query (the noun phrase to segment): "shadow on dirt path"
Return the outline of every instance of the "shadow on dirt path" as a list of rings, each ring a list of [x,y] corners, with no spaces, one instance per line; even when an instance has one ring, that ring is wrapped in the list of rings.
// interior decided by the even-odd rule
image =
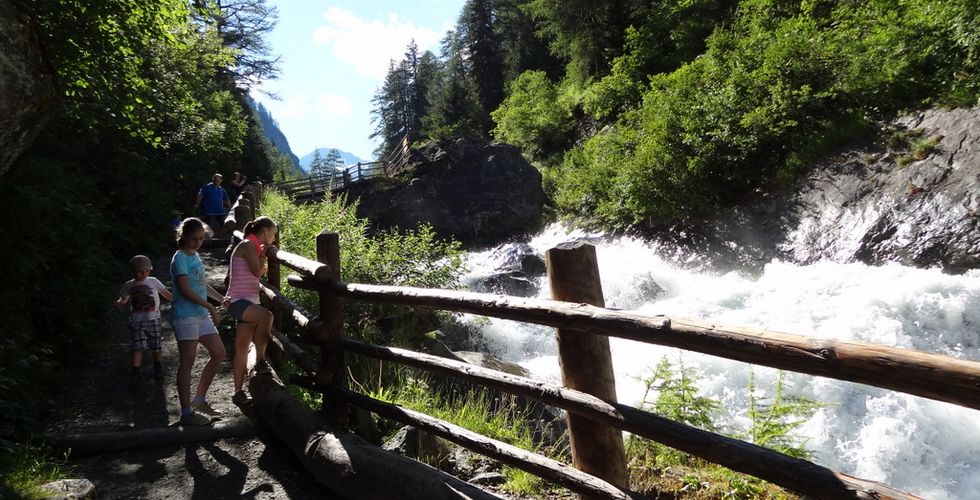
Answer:
[[[99,499],[132,498],[148,499],[303,498],[336,498],[307,474],[297,459],[266,430],[260,428],[259,438],[236,438],[174,446],[141,449],[69,460],[77,476],[93,481]],[[162,359],[165,375],[163,380],[153,380],[150,360],[145,360],[142,380],[136,386],[130,385],[129,368],[130,346],[126,313],[115,314],[107,326],[108,348],[95,359],[74,373],[67,373],[65,387],[58,399],[62,411],[49,423],[49,431],[54,434],[120,431],[163,427],[175,424],[180,412],[174,382],[177,358],[177,349],[169,319],[169,304],[163,301],[163,340]],[[234,330],[232,322],[225,319],[218,328],[228,354],[208,393],[209,403],[228,417],[238,417],[241,411],[230,402],[233,391],[231,368]],[[223,259],[223,247],[210,247],[200,252],[208,273],[208,284],[222,291],[227,266]],[[169,265],[170,254],[155,259],[153,274],[170,287]],[[200,347],[191,384],[195,384],[208,354]]]

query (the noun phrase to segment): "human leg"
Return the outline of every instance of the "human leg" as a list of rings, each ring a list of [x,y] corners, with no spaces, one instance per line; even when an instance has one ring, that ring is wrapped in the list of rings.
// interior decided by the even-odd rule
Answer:
[[[179,357],[176,378],[177,391],[182,415],[187,413],[191,410],[190,387],[191,373],[197,352],[198,340],[178,340],[178,347]]]
[[[241,322],[236,326],[235,349],[233,360],[233,376],[235,393],[242,389],[247,369],[247,359],[249,346],[252,341],[256,326],[254,323],[249,323]]]
[[[208,350],[210,356],[202,371],[200,379],[195,394],[197,398],[205,398],[211,383],[226,355],[225,349],[216,331],[213,333],[201,336],[198,342]]]
[[[256,361],[265,361],[265,352],[271,336],[271,329],[273,321],[273,316],[271,312],[265,308],[259,305],[251,305],[244,311],[243,316],[244,320],[255,325],[254,334],[252,340],[256,346]]]

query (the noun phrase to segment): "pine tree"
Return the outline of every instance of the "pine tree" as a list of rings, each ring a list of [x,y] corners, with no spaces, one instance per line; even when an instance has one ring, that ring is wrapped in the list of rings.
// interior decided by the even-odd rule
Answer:
[[[500,105],[504,96],[503,66],[498,37],[494,30],[495,26],[494,6],[492,0],[469,0],[464,6],[458,23],[461,41],[464,50],[467,73],[471,80],[484,115],[481,126],[485,135],[492,126],[488,115]]]
[[[327,165],[320,153],[320,148],[316,148],[314,152],[309,168],[309,176],[314,177],[327,175]]]

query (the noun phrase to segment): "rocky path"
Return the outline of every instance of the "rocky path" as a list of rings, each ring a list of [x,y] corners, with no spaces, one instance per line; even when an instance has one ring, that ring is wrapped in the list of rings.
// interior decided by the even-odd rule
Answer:
[[[83,477],[94,483],[98,498],[183,499],[265,498],[331,498],[330,494],[307,475],[298,461],[265,430],[260,430],[260,438],[237,438],[175,446],[149,448],[69,460],[68,465],[75,470],[74,477]],[[163,363],[166,375],[162,381],[154,380],[150,372],[146,371],[140,384],[134,387],[129,382],[129,340],[125,313],[114,314],[106,332],[110,337],[107,349],[76,373],[67,373],[64,393],[57,396],[62,412],[49,427],[54,434],[119,431],[174,426],[180,413],[174,382],[177,358],[177,348],[169,322],[169,304],[164,304]],[[229,353],[208,394],[209,402],[228,417],[237,417],[242,412],[230,402],[233,390],[231,368],[233,324],[225,319],[218,329]],[[221,290],[226,268],[222,261],[222,248],[210,248],[201,251],[208,273],[209,284]],[[153,275],[169,285],[169,256],[163,256],[155,262]],[[200,348],[192,383],[196,383],[207,352]],[[152,364],[144,361],[144,369]]]

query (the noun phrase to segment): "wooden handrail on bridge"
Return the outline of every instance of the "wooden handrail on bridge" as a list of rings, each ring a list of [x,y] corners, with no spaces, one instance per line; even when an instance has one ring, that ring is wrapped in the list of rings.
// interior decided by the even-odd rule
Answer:
[[[310,175],[306,177],[279,182],[274,185],[277,190],[294,199],[314,200],[328,193],[335,193],[348,189],[352,184],[384,176],[386,175],[386,163],[382,161],[373,161],[369,162],[358,162],[326,175]]]
[[[486,441],[449,428],[448,424],[347,390],[344,351],[434,371],[566,409],[573,414],[656,441],[704,459],[805,494],[823,498],[918,498],[880,483],[864,480],[745,442],[698,429],[631,407],[578,391],[475,366],[395,348],[369,345],[343,338],[342,298],[476,314],[551,326],[573,335],[602,335],[679,348],[781,369],[872,385],[980,409],[980,363],[937,354],[857,342],[844,342],[762,330],[723,326],[697,320],[643,315],[596,306],[555,300],[512,297],[483,293],[340,282],[339,240],[336,234],[320,233],[317,261],[282,250],[270,252],[270,275],[278,276],[280,263],[300,274],[287,277],[290,285],[320,293],[319,319],[314,319],[278,292],[278,278],[262,291],[279,317],[288,318],[305,333],[295,340],[319,345],[320,356],[314,357],[281,332],[276,332],[276,343],[310,375],[305,384],[324,392],[333,422],[342,422],[344,404],[350,404],[393,417],[397,415],[480,453],[486,453]],[[615,499],[634,495],[620,485],[589,475],[599,483],[566,479],[581,473],[552,477],[548,471],[544,476],[584,495]],[[526,459],[525,453],[509,453],[502,461],[536,474],[542,474],[539,458]],[[612,490],[600,492],[589,484],[611,484]]]

